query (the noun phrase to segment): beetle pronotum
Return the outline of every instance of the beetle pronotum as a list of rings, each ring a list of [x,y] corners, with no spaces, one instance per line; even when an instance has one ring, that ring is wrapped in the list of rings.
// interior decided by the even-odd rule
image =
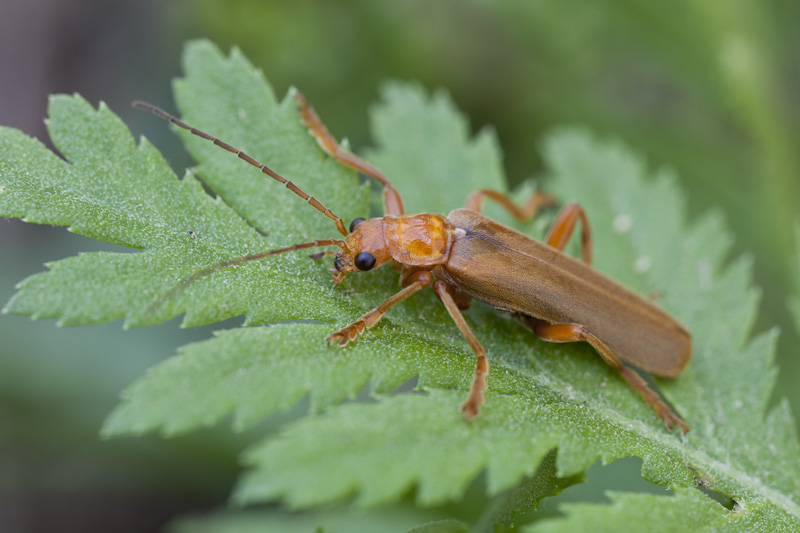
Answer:
[[[542,243],[479,214],[484,198],[492,199],[518,219],[531,218],[548,197],[537,193],[521,209],[498,191],[480,190],[468,197],[465,208],[453,210],[446,218],[432,213],[405,215],[401,197],[384,174],[362,159],[341,149],[300,93],[295,93],[301,119],[324,151],[341,163],[377,181],[383,186],[384,217],[353,220],[348,231],[343,221],[317,200],[265,165],[219,139],[194,128],[150,103],[134,102],[134,106],[145,109],[233,153],[277,181],[332,221],[345,240],[329,239],[315,241],[232,259],[194,273],[154,305],[159,305],[196,280],[219,269],[289,251],[326,246],[339,246],[334,262],[333,283],[339,283],[348,272],[366,272],[389,262],[399,269],[401,290],[349,325],[331,334],[326,341],[344,346],[377,322],[389,308],[421,290],[431,286],[476,356],[475,375],[462,411],[468,420],[478,415],[489,367],[486,352],[460,313],[474,299],[520,315],[538,337],[549,342],[588,342],[654,410],[670,431],[675,423],[686,433],[689,428],[624,361],[660,377],[675,377],[686,367],[691,355],[691,339],[686,330],[658,307],[591,268],[591,232],[584,210],[575,202],[562,208]],[[581,261],[562,252],[579,220],[581,224]]]

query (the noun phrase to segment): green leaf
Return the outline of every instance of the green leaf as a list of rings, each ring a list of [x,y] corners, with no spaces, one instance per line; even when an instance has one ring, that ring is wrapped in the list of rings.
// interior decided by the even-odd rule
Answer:
[[[769,332],[747,342],[747,334],[755,316],[756,294],[749,286],[750,262],[742,259],[723,269],[722,262],[730,242],[717,215],[706,216],[687,228],[681,200],[668,173],[660,173],[648,181],[643,163],[616,143],[599,143],[586,133],[572,130],[556,133],[545,147],[561,198],[581,201],[593,216],[598,268],[644,292],[661,291],[660,303],[693,330],[694,360],[685,374],[670,383],[659,382],[661,389],[693,428],[685,440],[666,434],[641,402],[589,351],[576,346],[563,349],[524,338],[514,324],[480,308],[469,311],[472,327],[494,356],[489,388],[486,405],[479,420],[465,427],[454,412],[463,394],[430,390],[426,396],[380,397],[377,404],[343,406],[322,417],[298,421],[279,437],[270,439],[247,456],[257,469],[245,478],[237,494],[240,502],[279,498],[300,507],[357,495],[358,504],[369,505],[389,501],[416,485],[418,502],[430,505],[456,498],[479,472],[486,468],[490,495],[513,485],[553,447],[558,447],[557,475],[565,476],[582,471],[598,458],[605,462],[633,454],[643,459],[643,476],[663,486],[701,484],[733,497],[741,508],[763,508],[792,522],[798,519],[798,443],[785,402],[768,411],[766,404],[776,371],[771,365],[775,335]],[[329,481],[323,485],[297,475],[301,470]],[[754,432],[770,444],[763,446],[751,439]],[[385,459],[388,449],[393,459],[389,471]]]
[[[416,509],[407,504],[367,513],[341,509],[326,510],[314,513],[290,513],[276,509],[228,510],[211,514],[183,517],[172,523],[168,529],[170,533],[254,533],[270,532],[291,533],[372,533],[384,531],[400,532],[405,530],[414,531],[414,524],[433,520],[437,513]],[[432,523],[436,524],[451,523],[455,521],[446,520]],[[459,531],[443,529],[442,531]]]
[[[125,318],[127,325],[147,325],[185,312],[184,324],[192,326],[246,313],[246,324],[271,323],[263,327],[235,328],[185,348],[128,389],[103,430],[107,436],[157,431],[170,435],[214,424],[232,414],[235,429],[246,428],[310,395],[311,414],[253,446],[246,456],[250,468],[234,495],[243,504],[277,499],[301,509],[354,498],[360,506],[395,503],[412,490],[418,504],[433,505],[458,499],[484,471],[490,504],[484,515],[489,523],[508,522],[508,496],[538,485],[526,505],[558,491],[598,459],[604,463],[628,456],[642,457],[642,476],[665,487],[687,487],[698,483],[735,499],[738,517],[751,510],[794,524],[800,517],[800,448],[786,402],[767,408],[776,370],[772,364],[775,332],[749,339],[759,297],[749,286],[751,263],[747,258],[723,264],[732,239],[715,213],[687,225],[683,200],[668,172],[649,173],[642,161],[619,144],[602,142],[582,130],[562,130],[548,138],[545,153],[555,194],[563,201],[580,201],[587,210],[593,229],[596,268],[643,294],[661,293],[658,302],[691,330],[695,349],[690,367],[674,381],[656,384],[692,428],[687,437],[668,433],[641,399],[588,346],[543,343],[512,319],[476,302],[464,316],[490,355],[485,407],[477,419],[467,424],[458,410],[473,375],[474,355],[430,290],[395,306],[379,324],[343,350],[325,345],[324,338],[397,290],[397,274],[387,267],[331,287],[326,260],[315,262],[302,253],[287,254],[216,271],[172,294],[178,282],[224,260],[293,243],[337,235],[330,221],[235,156],[180,130],[199,166],[180,181],[146,140],[137,146],[119,120],[102,104],[97,111],[75,96],[52,100],[48,128],[65,161],[17,131],[0,130],[0,214],[39,223],[66,225],[82,234],[139,250],[133,253],[88,254],[52,263],[48,272],[26,279],[5,310],[77,325]],[[315,196],[346,221],[368,213],[368,187],[322,152],[297,119],[292,93],[278,103],[263,77],[235,50],[227,58],[207,42],[189,44],[184,60],[185,77],[174,84],[183,119],[260,159]],[[469,138],[466,122],[441,93],[429,100],[417,86],[390,85],[374,117],[378,147],[369,155],[393,180],[410,209],[444,213],[461,206],[471,190],[502,187],[500,157],[491,133]],[[375,401],[340,405],[367,385]],[[690,490],[689,497],[725,515],[730,512]],[[416,392],[388,394],[418,375]],[[216,196],[208,196],[194,176],[195,171]],[[651,505],[668,507],[678,496]]]
[[[544,521],[524,530],[549,533],[578,531],[615,532],[620,530],[620,525],[631,531],[647,531],[653,533],[683,531],[773,531],[792,530],[778,527],[779,516],[766,516],[757,508],[744,513],[732,513],[697,490],[687,489],[677,489],[672,497],[645,494],[607,493],[613,504],[609,506],[586,504],[564,504],[560,509],[567,515],[566,519]]]
[[[564,489],[574,484],[583,482],[585,477],[582,473],[566,478],[557,477],[556,464],[557,452],[554,448],[544,457],[535,473],[525,479],[515,487],[495,497],[486,507],[481,516],[473,527],[471,531],[494,531],[494,526],[499,524],[511,528],[515,522],[516,515],[538,509],[538,504],[543,498],[559,494]]]
[[[407,533],[466,533],[468,530],[467,526],[462,522],[452,519],[448,519],[446,520],[436,521],[416,527],[408,531]]]
[[[417,373],[420,366],[434,367],[439,358],[435,346],[411,341],[400,331],[385,330],[375,339],[341,350],[328,347],[323,341],[331,326],[286,323],[267,327],[235,329],[218,333],[214,339],[183,347],[180,355],[154,368],[146,378],[136,383],[124,393],[124,401],[106,421],[104,432],[108,435],[143,432],[160,429],[168,436],[200,427],[213,425],[233,410],[235,429],[246,429],[277,410],[289,408],[307,394],[311,394],[311,408],[315,412],[353,397],[372,375],[374,391],[390,392]],[[451,385],[458,383],[457,372],[470,372],[467,363],[452,371]],[[399,356],[398,346],[403,347]]]
[[[429,98],[421,86],[396,83],[386,83],[381,92],[382,102],[371,109],[371,128],[377,147],[367,153],[369,160],[388,175],[401,194],[407,213],[430,212],[444,214],[455,208],[463,206],[469,194],[483,188],[505,191],[508,186],[502,171],[500,148],[493,130],[485,128],[475,138],[470,137],[468,121],[459,113],[446,93],[440,90]],[[420,186],[424,184],[435,183],[436,187]]]
[[[92,253],[52,263],[47,273],[35,275],[20,283],[20,291],[7,306],[5,311],[42,318],[57,317],[62,325],[90,324],[125,318],[127,325],[146,325],[186,312],[184,325],[203,324],[246,313],[248,323],[293,319],[334,320],[347,305],[329,286],[325,267],[298,253],[225,269],[199,280],[161,305],[156,305],[183,279],[218,262],[296,242],[325,238],[338,234],[330,222],[244,162],[196,137],[202,146],[189,145],[202,162],[199,168],[207,184],[227,180],[217,199],[210,197],[191,173],[179,181],[158,152],[145,140],[137,147],[124,125],[102,103],[97,111],[79,97],[56,96],[50,101],[48,131],[66,161],[49,152],[38,142],[14,130],[3,129],[0,138],[2,152],[7,155],[0,168],[4,191],[0,198],[0,214],[38,223],[65,225],[75,233],[142,251],[138,253]],[[366,189],[358,185],[356,176],[322,155],[297,118],[291,93],[283,102],[265,106],[266,82],[236,51],[226,60],[208,43],[197,43],[187,49],[186,70],[199,76],[213,62],[228,83],[260,87],[262,91],[231,93],[231,85],[201,84],[203,96],[231,103],[227,120],[197,121],[203,126],[272,165],[280,173],[309,187],[325,188],[321,200],[347,220],[367,211]],[[186,108],[198,107],[197,97],[186,90]],[[246,103],[232,99],[251,97]]]
[[[690,440],[696,453],[687,457],[693,468],[699,468],[700,476],[728,495],[743,495],[744,476],[753,483],[750,488],[758,492],[777,490],[771,496],[787,504],[798,495],[798,447],[786,405],[781,404],[768,411],[767,404],[777,371],[773,366],[775,332],[764,333],[748,343],[747,337],[756,316],[757,292],[748,286],[752,261],[739,259],[720,271],[721,264],[731,240],[717,216],[704,217],[691,228],[686,227],[683,201],[674,186],[674,177],[662,170],[636,194],[644,168],[643,161],[627,154],[616,144],[596,144],[593,151],[587,133],[561,132],[552,139],[546,150],[556,173],[556,193],[566,198],[571,191],[592,215],[594,233],[608,241],[597,246],[597,264],[618,279],[647,293],[647,289],[662,291],[658,302],[692,330],[694,356],[687,370],[677,379],[660,387],[677,409],[692,418]],[[755,430],[772,445],[762,446],[750,438]],[[728,486],[723,470],[740,481]],[[754,478],[743,473],[760,469],[761,475]],[[574,174],[582,173],[586,179],[581,180]]]

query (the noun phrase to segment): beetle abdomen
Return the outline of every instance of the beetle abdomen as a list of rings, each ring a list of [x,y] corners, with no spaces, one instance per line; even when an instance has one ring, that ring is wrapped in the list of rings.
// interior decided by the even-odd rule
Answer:
[[[540,319],[552,324],[577,323],[601,340],[620,359],[659,376],[673,377],[680,373],[689,361],[691,350],[690,337],[684,328],[654,304],[604,276],[586,264],[514,230],[469,210],[461,209],[449,213],[448,218],[455,227],[465,230],[466,235],[453,242],[447,262],[433,272],[471,297],[499,308],[521,313]]]

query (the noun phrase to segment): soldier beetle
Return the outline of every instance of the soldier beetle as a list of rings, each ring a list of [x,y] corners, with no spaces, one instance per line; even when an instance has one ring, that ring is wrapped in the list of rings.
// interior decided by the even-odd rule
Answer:
[[[157,107],[140,101],[132,103],[233,153],[283,185],[333,222],[345,239],[319,240],[232,259],[202,270],[189,277],[156,304],[161,303],[196,280],[219,269],[281,253],[315,247],[337,246],[332,274],[334,284],[340,283],[349,272],[367,272],[389,262],[400,271],[401,290],[326,339],[343,347],[376,324],[388,309],[424,288],[432,287],[476,356],[474,377],[462,411],[467,420],[478,415],[489,368],[486,352],[460,313],[474,299],[523,316],[523,320],[541,340],[560,343],[586,341],[644,400],[671,431],[676,424],[686,433],[689,427],[659,397],[636,372],[624,365],[623,361],[660,377],[673,378],[685,368],[691,356],[691,337],[681,325],[654,304],[591,268],[592,242],[589,224],[584,210],[576,203],[565,206],[559,213],[542,243],[479,214],[485,197],[505,208],[517,219],[531,218],[548,197],[536,192],[521,209],[498,191],[480,190],[469,196],[464,208],[454,210],[445,217],[429,213],[406,215],[400,195],[383,173],[364,160],[341,148],[300,93],[295,93],[300,117],[323,151],[337,161],[382,184],[384,217],[352,220],[348,230],[341,219],[286,178],[236,148],[185,123]],[[579,221],[581,226],[579,260],[562,252]]]

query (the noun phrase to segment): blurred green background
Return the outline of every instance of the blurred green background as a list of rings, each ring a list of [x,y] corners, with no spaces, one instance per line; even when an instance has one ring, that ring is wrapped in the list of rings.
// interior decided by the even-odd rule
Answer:
[[[620,138],[646,157],[651,167],[669,166],[679,173],[691,216],[721,208],[737,237],[735,254],[752,253],[763,300],[757,331],[780,326],[779,381],[773,400],[788,396],[795,413],[800,413],[798,335],[785,304],[800,287],[792,227],[800,217],[800,31],[800,3],[795,0],[631,0],[405,1],[401,2],[296,0],[292,2],[229,0],[106,2],[99,0],[5,0],[0,3],[0,124],[15,127],[48,142],[43,125],[48,93],[79,92],[95,104],[102,99],[128,123],[136,135],[145,134],[164,151],[180,175],[190,161],[164,123],[129,107],[130,101],[141,98],[172,109],[169,79],[178,75],[183,41],[206,36],[225,49],[237,44],[265,73],[280,95],[292,84],[303,90],[335,135],[348,137],[355,148],[369,145],[367,105],[376,100],[381,82],[387,79],[417,80],[429,88],[445,87],[476,129],[490,124],[497,130],[512,185],[543,172],[538,144],[550,128],[564,124],[584,124],[601,135]],[[185,512],[221,508],[237,473],[236,454],[248,440],[223,428],[164,442],[154,437],[103,442],[96,433],[122,388],[185,343],[208,336],[213,328],[178,330],[177,320],[149,330],[122,331],[120,324],[63,330],[50,321],[35,323],[24,317],[0,317],[0,526],[10,531],[148,531]],[[84,251],[111,248],[54,228],[28,226],[17,221],[0,220],[0,302],[9,300],[19,280],[43,269],[42,263]],[[599,498],[604,487],[641,489],[635,463],[592,470],[588,487],[567,490],[559,499]],[[545,503],[545,512],[553,512],[556,498]]]

